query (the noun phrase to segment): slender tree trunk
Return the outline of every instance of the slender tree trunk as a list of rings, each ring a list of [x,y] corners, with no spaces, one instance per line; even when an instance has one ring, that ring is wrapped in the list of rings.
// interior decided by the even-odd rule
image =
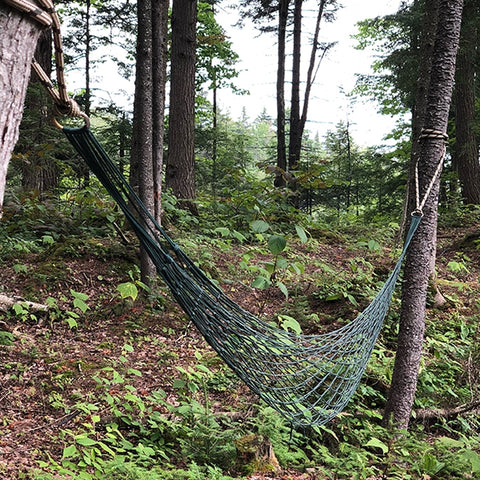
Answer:
[[[457,67],[455,89],[455,164],[461,186],[464,202],[468,205],[480,205],[480,166],[478,152],[478,143],[475,126],[475,103],[476,97],[475,86],[477,47],[477,33],[478,11],[477,0],[466,0],[463,15],[460,44],[457,61]]]
[[[152,101],[153,139],[153,177],[154,199],[154,218],[160,225],[162,212],[161,202],[164,147],[165,125],[164,121],[165,115],[166,85],[167,81],[167,59],[168,37],[168,20],[169,0],[158,0],[152,2],[152,64],[153,97]]]
[[[289,162],[289,168],[295,170],[300,162],[302,141],[304,131],[308,112],[311,90],[319,67],[322,59],[329,47],[326,47],[319,60],[318,58],[320,25],[323,17],[325,5],[327,4],[327,0],[320,0],[317,15],[306,79],[303,105],[300,113],[300,63],[302,16],[302,6],[303,0],[296,0],[295,4],[294,19],[294,38],[293,61],[292,92],[292,100],[290,124]]]
[[[218,112],[217,89],[216,76],[216,72],[212,67],[213,73],[213,96],[212,111],[213,117],[212,126],[213,130],[212,147],[212,164],[211,187],[214,203],[216,206],[217,194],[217,180],[218,174],[217,161],[218,139]]]
[[[172,5],[171,24],[172,31],[171,64],[170,108],[169,117],[168,150],[166,173],[166,187],[171,188],[173,192],[181,201],[182,206],[189,209],[193,214],[197,214],[197,208],[194,202],[195,196],[195,156],[194,141],[195,119],[195,79],[196,43],[197,0],[174,0]]]
[[[13,149],[18,139],[20,122],[22,117],[24,102],[31,69],[31,63],[41,28],[38,24],[2,3],[0,3],[0,218],[2,213],[7,171]]]
[[[328,48],[325,49],[319,61],[317,61],[317,57],[319,48],[318,42],[320,30],[320,26],[324,10],[327,0],[320,0],[317,16],[315,29],[313,38],[308,70],[307,75],[302,113],[300,123],[300,131],[301,129],[300,139],[302,138],[306,122],[308,110],[311,91],[316,75],[322,59]],[[298,156],[300,157],[300,152],[298,152]]]
[[[150,212],[154,212],[153,171],[153,160],[152,127],[153,123],[152,112],[152,6],[151,0],[138,0],[137,7],[138,27],[136,53],[136,74],[131,159],[131,183],[137,189],[140,198]],[[140,254],[141,272],[142,282],[149,284],[156,274],[155,266],[143,248],[141,248]]]
[[[302,20],[302,10],[303,0],[294,0],[294,18],[293,43],[292,78],[291,111],[290,114],[290,136],[289,145],[288,166],[289,170],[293,170],[297,169],[300,158],[301,141],[300,124],[300,88],[301,66],[301,42]]]
[[[424,217],[412,241],[406,260],[402,293],[402,302],[397,351],[391,385],[384,414],[384,422],[399,428],[407,428],[415,394],[424,336],[424,321],[427,290],[436,253],[436,232],[439,185],[439,178],[437,178],[423,210]],[[439,0],[438,18],[427,99],[427,105],[423,128],[446,133],[455,72],[455,62],[458,46],[463,0]],[[444,149],[444,141],[440,138],[428,137],[420,140],[418,169],[420,186],[420,199],[424,195],[442,157]]]
[[[280,187],[286,184],[283,173],[287,171],[286,144],[285,119],[285,69],[286,47],[286,33],[288,16],[288,12],[290,0],[280,0],[279,5],[278,47],[278,61],[276,89],[277,107],[277,166],[280,170],[277,174],[275,180],[275,186]]]

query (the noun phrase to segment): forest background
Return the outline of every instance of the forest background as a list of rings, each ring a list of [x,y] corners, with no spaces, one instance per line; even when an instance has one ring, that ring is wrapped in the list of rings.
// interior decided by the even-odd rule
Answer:
[[[464,8],[452,106],[448,122],[448,153],[438,193],[440,226],[438,271],[427,292],[427,336],[420,339],[421,356],[406,377],[415,378],[416,396],[407,408],[390,403],[390,412],[403,433],[398,435],[382,412],[392,397],[403,397],[400,385],[391,389],[401,297],[396,298],[366,376],[345,413],[329,425],[309,432],[292,432],[274,411],[258,403],[210,352],[153,278],[147,257],[137,253],[130,231],[96,182],[49,121],[51,106],[35,76],[28,89],[19,141],[11,160],[1,228],[2,285],[7,298],[17,295],[46,308],[47,314],[20,300],[2,315],[2,437],[3,469],[8,478],[52,478],[55,474],[86,478],[226,478],[230,475],[278,478],[477,478],[480,471],[478,427],[478,228],[479,180],[476,69],[478,2],[467,1]],[[161,221],[205,271],[245,307],[284,326],[312,333],[340,326],[360,312],[374,296],[394,261],[411,171],[412,127],[410,120],[419,108],[417,81],[424,46],[425,17],[432,21],[422,2],[404,2],[395,14],[360,22],[357,38],[359,48],[375,48],[378,53],[372,75],[359,78],[354,94],[375,97],[383,114],[399,118],[388,146],[357,146],[348,122],[338,124],[323,140],[305,128],[311,90],[320,61],[334,45],[316,40],[315,32],[302,32],[302,8],[321,22],[336,22],[337,2],[244,2],[238,10],[260,30],[278,33],[279,58],[276,85],[277,111],[235,121],[217,107],[220,88],[235,89],[237,56],[216,17],[214,3],[175,1],[171,7],[171,23],[148,2],[83,2],[57,3],[62,20],[68,70],[79,68],[86,86],[74,96],[88,116],[102,143]],[[127,77],[137,75],[134,112],[112,102],[97,102],[95,78],[96,60],[94,50],[110,51],[108,61]],[[242,464],[242,439],[274,447],[262,462]],[[35,55],[47,72],[52,71],[49,31],[41,36]],[[160,85],[171,85],[160,94],[168,114],[155,119],[155,103]],[[20,413],[43,411],[38,424]],[[22,440],[27,460],[19,461],[18,440]],[[40,447],[43,432],[48,432],[48,452]],[[303,73],[300,52],[312,60]],[[435,3],[439,19],[448,1]],[[282,239],[282,248],[273,247],[272,238]],[[155,44],[164,57],[155,62]],[[416,347],[412,344],[402,353],[408,356]]]

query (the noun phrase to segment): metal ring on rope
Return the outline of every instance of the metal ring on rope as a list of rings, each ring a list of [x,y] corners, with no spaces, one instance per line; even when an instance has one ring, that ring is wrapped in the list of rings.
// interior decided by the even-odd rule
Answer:
[[[78,116],[78,117],[82,117],[85,123],[86,128],[90,128],[90,120],[88,116],[83,112],[81,112]],[[53,123],[58,129],[62,130],[65,127],[58,121],[56,116],[55,116],[51,118]]]
[[[65,104],[55,103],[53,111],[54,115],[53,118],[53,122],[58,129],[63,129],[63,125],[61,125],[57,119],[58,116],[78,117],[82,117],[84,119],[86,127],[89,128],[90,126],[90,120],[88,116],[83,112],[77,102],[72,99],[69,99],[69,103]]]
[[[7,4],[28,15],[34,20],[38,22],[45,27],[52,28],[55,51],[55,59],[58,90],[52,83],[50,79],[38,62],[34,58],[32,61],[32,66],[54,103],[54,113],[53,122],[58,128],[63,129],[63,127],[55,117],[60,116],[83,117],[87,128],[91,125],[88,117],[74,100],[69,97],[66,85],[64,73],[64,60],[59,18],[57,14],[52,0],[37,0],[40,6],[30,0],[4,0]]]

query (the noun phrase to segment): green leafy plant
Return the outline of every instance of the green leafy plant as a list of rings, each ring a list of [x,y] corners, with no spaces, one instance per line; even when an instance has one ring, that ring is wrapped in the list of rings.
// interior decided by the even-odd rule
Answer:
[[[266,233],[271,229],[271,225],[263,220],[254,220],[250,225],[252,231],[258,241],[265,243],[269,254],[273,255],[273,260],[264,262],[261,264],[250,264],[249,261],[253,256],[248,254],[244,256],[241,265],[247,268],[251,271],[257,274],[252,283],[253,287],[261,289],[267,288],[273,285],[279,288],[288,300],[289,293],[287,287],[281,277],[289,271],[295,274],[301,274],[304,270],[304,266],[298,262],[291,262],[285,256],[281,255],[287,249],[287,238],[282,235]],[[295,225],[296,232],[302,242],[306,242],[308,239],[306,232],[300,225]]]

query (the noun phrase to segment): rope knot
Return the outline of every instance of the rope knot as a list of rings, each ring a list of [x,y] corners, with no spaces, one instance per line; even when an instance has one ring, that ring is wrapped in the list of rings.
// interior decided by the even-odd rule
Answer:
[[[79,117],[84,115],[80,107],[76,101],[70,98],[67,103],[54,103],[54,116],[60,116]]]
[[[433,129],[425,128],[421,130],[418,140],[429,139],[441,139],[445,142],[449,141],[448,140],[448,135],[445,133],[441,131]]]

